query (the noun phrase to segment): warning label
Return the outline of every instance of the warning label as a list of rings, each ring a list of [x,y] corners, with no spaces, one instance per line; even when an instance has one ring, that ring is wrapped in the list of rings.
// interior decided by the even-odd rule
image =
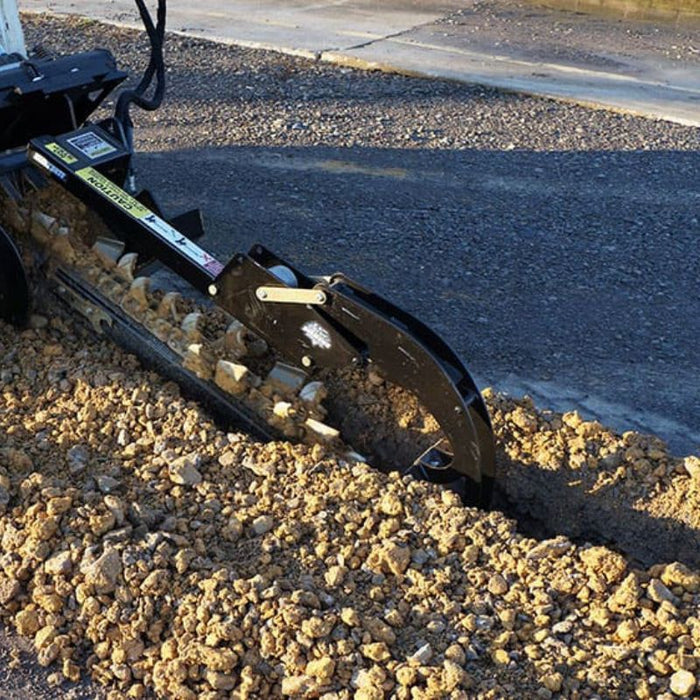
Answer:
[[[107,178],[92,167],[87,167],[75,172],[77,176],[105,197],[112,201],[115,205],[146,226],[163,241],[176,248],[184,254],[191,260],[205,269],[213,275],[218,275],[223,269],[223,265],[205,251],[200,248],[177,230]]]
[[[116,151],[117,149],[104,139],[94,132],[85,132],[67,140],[74,148],[92,160],[107,155]]]
[[[65,149],[56,142],[53,142],[46,145],[46,149],[54,154],[65,163],[69,165],[76,163],[78,159],[71,154]]]
[[[76,175],[113,202],[120,208],[138,219],[144,218],[150,214],[150,211],[134,198],[119,187],[106,177],[91,167],[86,167],[76,172]]]

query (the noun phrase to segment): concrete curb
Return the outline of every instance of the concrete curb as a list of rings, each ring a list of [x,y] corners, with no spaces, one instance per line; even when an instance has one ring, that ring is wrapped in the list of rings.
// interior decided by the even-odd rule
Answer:
[[[499,56],[486,56],[460,51],[461,56],[471,64],[469,70],[453,68],[455,52],[412,44],[408,50],[402,51],[400,40],[387,40],[392,45],[390,50],[384,50],[376,45],[366,47],[355,52],[325,51],[319,59],[333,64],[367,70],[378,70],[386,72],[430,79],[443,79],[484,86],[518,94],[538,96],[592,108],[668,121],[686,126],[700,127],[700,91],[691,88],[673,87],[658,81],[649,81],[608,73],[542,63],[530,63]],[[499,64],[496,69],[486,70],[478,64]],[[518,69],[524,66],[531,75],[517,75]],[[415,58],[423,52],[427,54],[422,58]],[[689,100],[698,104],[685,104]],[[359,54],[369,54],[366,58]]]

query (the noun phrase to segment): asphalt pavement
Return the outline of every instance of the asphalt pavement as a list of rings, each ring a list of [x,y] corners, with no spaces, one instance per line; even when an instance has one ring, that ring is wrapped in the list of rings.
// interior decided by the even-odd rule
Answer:
[[[700,449],[700,157],[698,128],[469,86],[468,81],[429,81],[328,66],[322,62],[224,47],[183,39],[169,42],[171,97],[161,112],[139,119],[140,173],[172,209],[201,205],[210,228],[208,245],[223,258],[259,240],[309,273],[347,272],[433,325],[460,354],[480,384],[532,395],[541,407],[581,411],[617,428],[658,433],[681,455]],[[589,22],[576,31],[580,18],[560,15],[558,40],[537,10],[514,3],[491,3],[459,10],[449,5],[438,18],[422,15],[425,26],[461,27],[462,34],[526,47],[529,61],[543,61],[548,50],[557,61],[594,60],[609,73],[614,61],[601,55],[606,44],[647,64],[671,62],[687,84],[687,67],[697,65],[695,35],[662,25]],[[289,10],[315,17],[307,5],[284,3]],[[114,47],[135,62],[123,37]],[[113,14],[122,0],[100,6]],[[207,16],[207,2],[197,7]]]

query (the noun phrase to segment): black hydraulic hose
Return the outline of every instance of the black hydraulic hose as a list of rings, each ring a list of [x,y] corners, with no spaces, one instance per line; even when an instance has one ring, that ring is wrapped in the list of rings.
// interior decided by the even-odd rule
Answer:
[[[151,53],[148,65],[138,85],[133,89],[123,91],[118,98],[115,110],[115,120],[121,125],[129,151],[133,150],[133,125],[129,113],[130,106],[134,104],[145,111],[154,111],[161,105],[165,92],[165,69],[163,51],[166,17],[166,0],[158,0],[157,17],[157,23],[154,27],[151,15],[146,6],[144,0],[135,0],[151,46]],[[144,97],[144,93],[150,88],[154,75],[156,82],[155,89],[151,98]]]
[[[155,71],[157,80],[156,93],[152,100],[141,100],[140,106],[145,109],[156,109],[162,100],[164,89],[164,71],[163,48],[165,21],[165,0],[159,0],[157,14],[157,26],[154,27],[150,14],[146,8],[143,0],[136,0],[145,28],[151,42],[152,49],[149,64],[139,84],[134,91],[140,98],[148,88],[152,80]]]

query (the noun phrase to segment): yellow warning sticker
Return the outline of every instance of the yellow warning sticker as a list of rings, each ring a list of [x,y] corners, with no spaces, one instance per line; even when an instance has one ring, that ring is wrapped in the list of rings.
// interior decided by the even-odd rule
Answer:
[[[143,219],[153,213],[145,207],[133,197],[119,187],[106,177],[92,167],[86,167],[76,172],[76,175],[83,180],[93,188],[109,199],[120,208],[135,218],[139,219]]]
[[[106,177],[92,167],[86,167],[76,171],[76,175],[104,197],[110,200],[118,207],[150,229],[160,239],[203,268],[213,276],[219,275],[225,267],[208,253],[200,248],[168,223],[154,213]]]
[[[65,163],[69,165],[76,163],[78,159],[57,143],[53,142],[46,145],[47,150],[53,153]]]

